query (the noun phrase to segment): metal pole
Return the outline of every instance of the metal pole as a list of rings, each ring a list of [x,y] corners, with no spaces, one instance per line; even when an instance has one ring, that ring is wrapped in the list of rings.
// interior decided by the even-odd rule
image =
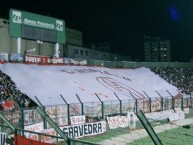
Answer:
[[[167,91],[170,95],[172,98],[172,108],[175,112],[174,108],[175,108],[174,102],[175,104],[175,102],[174,98],[168,90]]]
[[[102,111],[102,117],[104,120],[104,106],[103,102],[96,93],[95,94],[101,103]]]
[[[149,111],[152,112],[152,110],[151,107],[152,109],[151,104],[151,98],[147,95],[145,91],[143,91],[146,96],[148,97],[149,101]]]
[[[164,109],[163,97],[156,91],[157,93],[161,98],[161,111],[165,110]]]
[[[42,105],[42,104],[36,96],[35,97],[38,102],[40,107],[46,112],[45,110],[45,106]],[[44,129],[47,129],[47,123],[44,117],[43,119],[43,123]]]
[[[183,103],[184,99],[183,101],[183,96],[182,94],[181,101],[181,110],[184,111],[184,107]]]
[[[138,112],[138,103],[137,99],[135,99],[135,98],[130,91],[131,96],[136,100],[135,101],[135,107],[136,105],[135,109],[136,115]]]
[[[38,102],[41,108],[42,107],[43,109],[43,105],[42,104],[36,96],[35,97]]]
[[[192,108],[193,104],[192,93],[190,91],[190,108]]]
[[[122,113],[122,102],[116,93],[114,92],[115,95],[120,102],[120,116]]]
[[[77,93],[76,96],[81,104],[81,115],[84,115],[84,112],[83,103],[79,97]]]
[[[67,114],[68,116],[67,115],[68,119],[68,125],[70,125],[70,106],[67,102],[62,95],[60,95],[64,102],[66,103],[67,107]]]

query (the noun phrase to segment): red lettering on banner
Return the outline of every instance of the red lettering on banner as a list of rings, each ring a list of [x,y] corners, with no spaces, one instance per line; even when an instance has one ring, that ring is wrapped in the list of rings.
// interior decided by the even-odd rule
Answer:
[[[115,80],[113,78],[107,77],[98,77],[96,78],[98,82],[102,84],[103,86],[116,92],[120,92],[118,93],[128,96],[129,96],[131,93],[134,98],[135,99],[145,99],[146,97],[144,95],[133,88]]]
[[[49,58],[47,62],[49,63],[56,64],[64,64],[64,59],[62,58]]]
[[[52,58],[48,56],[40,56],[26,55],[25,58],[25,62],[30,63],[46,64],[64,64],[64,58]]]
[[[38,57],[29,56],[25,56],[25,61],[31,63],[40,63],[41,61],[42,60]]]
[[[34,140],[40,140],[40,135],[36,134],[30,134],[28,138]]]
[[[64,59],[62,58],[53,58],[52,61],[53,64],[63,64],[64,63]]]
[[[43,130],[42,133],[44,134],[53,135],[51,136],[56,136],[56,131],[53,129],[49,129],[47,130]],[[44,141],[44,142],[53,140],[54,138],[47,136],[42,136],[42,141]]]

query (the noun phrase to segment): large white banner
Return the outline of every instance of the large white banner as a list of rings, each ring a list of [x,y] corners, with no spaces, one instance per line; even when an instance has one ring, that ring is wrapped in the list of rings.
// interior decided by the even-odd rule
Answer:
[[[158,112],[146,113],[145,115],[148,120],[151,121],[163,120],[169,118],[169,116],[171,116],[173,112],[174,114],[174,110],[167,110],[165,111]]]

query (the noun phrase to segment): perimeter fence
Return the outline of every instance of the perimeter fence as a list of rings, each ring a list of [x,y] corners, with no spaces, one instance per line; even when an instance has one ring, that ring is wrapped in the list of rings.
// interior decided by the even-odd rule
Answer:
[[[64,130],[64,127],[69,127],[77,122],[81,123],[85,122],[84,121],[90,125],[94,125],[98,124],[102,121],[106,122],[108,117],[121,116],[127,116],[128,112],[132,112],[137,113],[140,109],[145,113],[162,112],[160,111],[174,110],[177,108],[181,110],[185,110],[187,108],[192,108],[193,102],[191,93],[186,95],[176,96],[172,96],[168,92],[168,96],[152,97],[147,97],[147,99],[138,100],[136,99],[128,99],[120,100],[118,96],[116,100],[108,101],[104,101],[100,100],[96,102],[84,102],[68,104],[65,100],[62,105],[41,106],[46,113],[54,122],[57,126]],[[83,142],[85,142],[81,144],[88,144],[86,141],[82,141],[72,138],[67,142],[62,139],[52,127],[52,125],[48,123],[44,117],[42,117],[35,107],[29,108],[19,108],[15,106],[15,108],[8,110],[2,110],[0,113],[4,115],[7,120],[12,124],[13,124],[17,131],[17,134],[29,139],[46,142],[52,143],[63,144],[69,144],[69,142],[75,144],[80,144]],[[9,128],[4,120],[0,119],[0,132],[5,133],[7,137],[7,135],[13,135],[14,131]],[[106,134],[112,134],[111,128],[106,124]],[[142,128],[141,122],[137,122],[137,128]],[[119,131],[121,133],[125,133],[128,129],[124,129]],[[85,120],[83,120],[81,116],[85,116]]]

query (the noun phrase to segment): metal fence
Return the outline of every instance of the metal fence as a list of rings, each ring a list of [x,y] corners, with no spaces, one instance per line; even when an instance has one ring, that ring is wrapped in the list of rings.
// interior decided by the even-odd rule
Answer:
[[[163,97],[162,96],[158,97],[143,99],[139,100],[135,99],[130,99],[120,100],[120,99],[109,101],[88,102],[84,102],[68,104],[67,103],[59,105],[47,106],[42,107],[46,113],[55,123],[59,127],[68,126],[66,125],[71,125],[71,116],[77,116],[86,115],[86,122],[95,122],[105,120],[109,116],[125,115],[126,116],[128,112],[133,112],[137,113],[141,109],[144,113],[157,112],[179,108],[183,110],[186,108],[192,108],[193,105],[192,94],[182,96],[174,97],[170,95]],[[60,140],[56,131],[53,131],[52,127],[40,114],[35,108],[18,108],[16,107],[11,110],[5,110],[0,112],[5,116],[5,118],[13,124],[21,134],[29,138],[34,139],[41,141],[46,141],[46,139],[52,140],[55,142],[62,144],[68,144],[64,140]],[[5,121],[0,119],[0,132],[9,134],[13,134],[13,132],[10,128],[6,127]],[[77,140],[69,140],[75,144],[80,144]],[[46,132],[36,133],[40,130],[43,130],[47,128]],[[87,143],[82,143],[83,145]],[[35,123],[35,127],[33,126]]]
[[[5,144],[13,145],[15,140],[14,141],[15,135],[19,135],[24,137],[25,138],[33,140],[42,142],[46,142],[48,139],[50,143],[51,143],[59,145],[88,145],[96,145],[95,143],[83,141],[74,139],[70,139],[66,141],[63,138],[56,135],[52,135],[48,134],[40,133],[32,131],[25,130],[23,129],[15,128],[15,130],[13,130],[8,126],[1,124],[0,125],[0,145],[7,145]],[[21,139],[20,143],[23,144],[24,144]]]
[[[107,116],[113,116],[122,114],[126,114],[128,112],[135,112],[135,114],[138,110],[142,110],[145,113],[162,111],[176,108],[180,108],[183,110],[184,108],[191,107],[193,106],[192,96],[191,93],[190,94],[181,96],[179,97],[174,97],[169,95],[164,97],[156,97],[152,98],[150,97],[146,99],[130,99],[106,101],[90,102],[86,102],[67,104],[56,105],[44,106],[43,107],[44,110],[49,116],[59,127],[72,124],[70,122],[70,117],[73,116],[85,115],[86,117],[91,119],[94,121],[104,120]],[[50,128],[51,126],[47,123],[44,120],[36,109],[35,107],[31,108],[24,108],[26,109],[16,107],[11,110],[2,110],[1,112],[15,127],[19,127],[23,129],[24,129],[24,126],[27,126],[38,123],[43,122],[44,129],[45,128]],[[1,121],[0,119],[0,123],[2,123]]]

